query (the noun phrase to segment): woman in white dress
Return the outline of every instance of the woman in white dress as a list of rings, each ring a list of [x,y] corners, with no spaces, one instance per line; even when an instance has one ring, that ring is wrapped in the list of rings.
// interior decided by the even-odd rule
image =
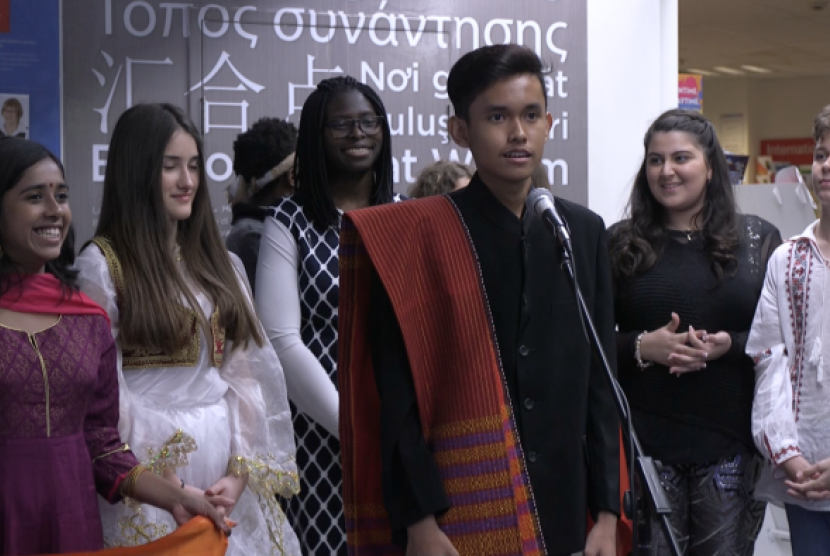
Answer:
[[[179,108],[164,103],[133,106],[118,119],[110,144],[100,219],[93,242],[83,250],[77,261],[80,288],[108,311],[118,349],[120,404],[119,432],[141,461],[171,481],[200,495],[222,495],[237,502],[233,507],[218,508],[238,524],[230,540],[228,556],[299,555],[299,544],[279,506],[277,496],[290,497],[299,491],[292,426],[282,368],[255,315],[242,263],[226,251],[213,216],[206,184],[202,143],[194,126]],[[106,546],[140,545],[170,533],[177,526],[165,512],[129,501],[114,505],[100,504]]]

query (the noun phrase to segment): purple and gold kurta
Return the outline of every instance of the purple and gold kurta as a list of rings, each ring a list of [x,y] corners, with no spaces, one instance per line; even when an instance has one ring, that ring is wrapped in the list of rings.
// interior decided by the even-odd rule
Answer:
[[[107,321],[101,316],[63,315],[55,325],[33,334],[0,326],[0,554],[29,554],[97,550],[103,547],[102,534],[96,492],[111,502],[118,501],[120,481],[139,462],[120,439],[117,429],[119,414],[116,350]]]

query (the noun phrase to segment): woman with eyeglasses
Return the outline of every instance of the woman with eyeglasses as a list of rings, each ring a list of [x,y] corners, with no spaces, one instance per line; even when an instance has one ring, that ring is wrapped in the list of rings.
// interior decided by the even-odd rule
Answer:
[[[390,132],[383,103],[374,90],[348,76],[323,80],[305,102],[300,121],[294,170],[295,194],[281,200],[265,223],[257,268],[256,306],[267,334],[282,362],[293,410],[301,493],[288,502],[288,517],[301,542],[303,554],[327,556],[347,553],[341,486],[340,446],[338,438],[337,347],[339,287],[339,240],[341,216],[344,212],[399,200],[393,193]]]

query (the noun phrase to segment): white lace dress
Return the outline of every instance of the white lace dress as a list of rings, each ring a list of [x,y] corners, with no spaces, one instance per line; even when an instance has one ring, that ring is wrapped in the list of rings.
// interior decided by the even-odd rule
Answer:
[[[246,349],[234,349],[230,342],[217,349],[216,333],[210,341],[203,330],[191,345],[192,361],[151,367],[152,359],[141,365],[141,357],[133,352],[125,361],[123,348],[119,339],[119,315],[116,289],[105,256],[96,245],[90,245],[77,259],[80,289],[108,311],[117,346],[120,405],[119,433],[141,462],[160,473],[166,467],[173,467],[177,475],[187,483],[204,490],[230,472],[249,473],[248,486],[229,517],[238,523],[230,539],[227,556],[300,555],[299,544],[275,496],[291,497],[299,490],[291,418],[282,368],[271,345],[259,348],[251,341]],[[172,532],[177,527],[170,513],[130,500],[111,505],[99,499],[106,547],[145,544]],[[214,305],[202,292],[193,291],[204,315],[212,315]],[[240,274],[240,286],[247,292],[243,269]],[[231,255],[238,270],[242,268],[241,261]]]

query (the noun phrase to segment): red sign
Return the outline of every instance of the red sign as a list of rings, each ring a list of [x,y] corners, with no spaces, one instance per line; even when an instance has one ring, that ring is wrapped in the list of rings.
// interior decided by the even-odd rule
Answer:
[[[799,166],[812,164],[816,144],[812,137],[806,137],[804,138],[770,139],[761,141],[760,154],[769,156],[776,162],[787,162]]]
[[[10,5],[10,0],[0,0],[0,33],[10,33],[10,12],[11,14]]]

